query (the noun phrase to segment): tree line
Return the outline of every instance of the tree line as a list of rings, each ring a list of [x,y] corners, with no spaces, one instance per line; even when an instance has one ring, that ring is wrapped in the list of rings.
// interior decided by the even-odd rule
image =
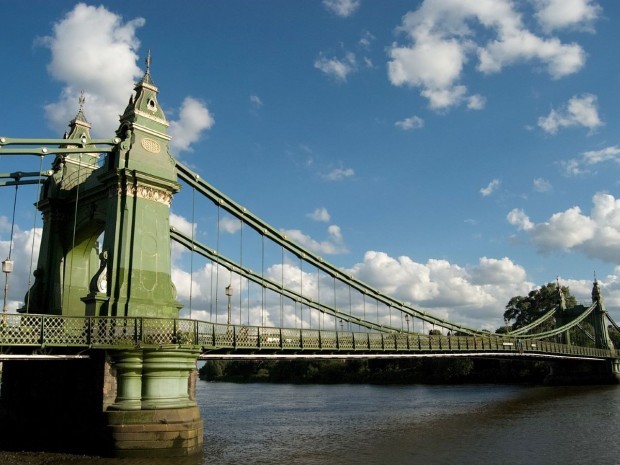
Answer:
[[[348,383],[389,384],[406,384],[521,383],[541,384],[550,370],[545,362],[524,360],[477,359],[459,358],[412,358],[408,359],[299,360],[239,361],[210,360],[199,369],[199,378],[206,381],[289,383],[316,383],[325,384]],[[567,307],[576,306],[576,300],[567,287],[558,288],[556,284],[550,283],[532,291],[526,296],[514,296],[506,306],[504,316],[506,325],[498,329],[496,333],[505,333],[522,327],[536,320],[558,304],[560,289]],[[616,348],[620,348],[620,333],[610,326],[610,335]],[[586,338],[580,338],[576,332],[570,339],[584,345],[592,343]],[[542,330],[554,328],[555,322],[553,318],[543,323]],[[438,330],[430,330],[429,335],[442,333]]]

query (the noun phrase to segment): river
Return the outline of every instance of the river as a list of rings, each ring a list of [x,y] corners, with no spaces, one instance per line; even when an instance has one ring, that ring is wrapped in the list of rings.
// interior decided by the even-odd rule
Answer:
[[[485,385],[446,386],[294,385],[209,383],[198,382],[197,397],[205,423],[204,456],[199,459],[142,460],[90,458],[49,454],[24,454],[0,455],[1,465],[118,465],[297,464],[301,465],[382,464],[570,464],[617,465],[620,461],[620,386],[582,387],[532,387]]]

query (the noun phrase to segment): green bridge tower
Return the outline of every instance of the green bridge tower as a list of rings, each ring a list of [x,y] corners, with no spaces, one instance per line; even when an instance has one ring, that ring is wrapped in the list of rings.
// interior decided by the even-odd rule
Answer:
[[[44,218],[43,232],[34,283],[28,292],[21,312],[70,316],[108,316],[109,325],[119,325],[123,317],[178,318],[180,307],[171,278],[170,207],[173,196],[180,188],[169,146],[168,123],[157,99],[158,90],[150,76],[150,52],[144,74],[121,117],[115,146],[100,165],[98,152],[83,110],[84,98],[80,97],[80,109],[70,126],[53,164],[53,175],[46,181],[37,205]],[[17,445],[26,430],[31,432],[29,439],[45,449],[92,451],[121,456],[183,456],[202,451],[203,424],[194,397],[198,350],[171,345],[150,347],[134,347],[90,351],[88,360],[32,362],[5,362],[1,397],[2,431],[5,441],[12,437]],[[66,153],[77,147],[89,150],[83,153]]]

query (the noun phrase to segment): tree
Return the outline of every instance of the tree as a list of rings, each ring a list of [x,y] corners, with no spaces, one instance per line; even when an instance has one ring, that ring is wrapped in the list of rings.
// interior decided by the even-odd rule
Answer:
[[[504,318],[507,322],[515,320],[512,326],[512,330],[525,326],[539,318],[550,310],[558,306],[560,301],[557,284],[553,283],[549,283],[540,288],[532,291],[526,296],[516,296],[510,299],[507,305],[504,314]],[[570,292],[569,288],[561,285],[561,289],[567,309],[576,305],[576,299]],[[541,331],[554,328],[555,322],[553,318],[543,323],[538,330]]]

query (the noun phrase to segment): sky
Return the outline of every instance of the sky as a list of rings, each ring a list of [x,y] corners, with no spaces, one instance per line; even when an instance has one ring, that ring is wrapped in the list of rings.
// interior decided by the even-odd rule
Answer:
[[[600,282],[608,311],[620,321],[620,199],[617,195],[620,161],[620,3],[610,0],[441,0],[407,1],[349,0],[192,1],[171,3],[162,0],[92,3],[32,0],[4,5],[0,42],[0,104],[4,111],[0,123],[0,137],[61,137],[77,110],[81,90],[85,95],[84,111],[96,137],[112,137],[135,84],[143,76],[147,50],[152,52],[151,75],[160,92],[158,99],[169,121],[173,155],[231,198],[333,264],[376,287],[431,313],[476,327],[494,329],[500,325],[507,300],[557,279],[582,302],[588,303],[594,277]],[[41,225],[33,213],[34,190],[19,197],[12,243],[11,239],[13,190],[4,188],[0,208],[0,255],[7,256],[9,246],[16,259],[16,273],[11,277],[9,308],[15,309],[23,297]],[[0,156],[1,172],[39,170],[39,159]],[[198,224],[185,201],[173,204],[173,221],[180,225]],[[180,296],[188,297],[186,260],[176,259],[174,274]],[[240,233],[226,218],[220,218],[220,233]],[[214,241],[214,234],[204,232],[204,242]]]

